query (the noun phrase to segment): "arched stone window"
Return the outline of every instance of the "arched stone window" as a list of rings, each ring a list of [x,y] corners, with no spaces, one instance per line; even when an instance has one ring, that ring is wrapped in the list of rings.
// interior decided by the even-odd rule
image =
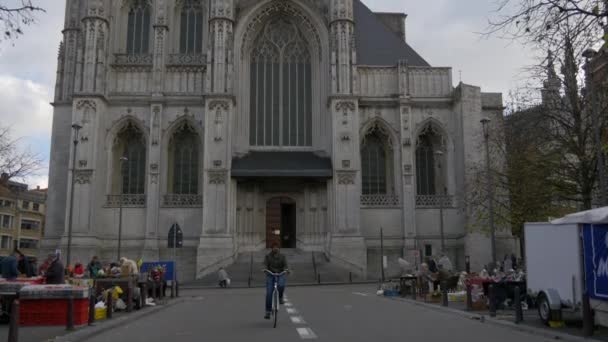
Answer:
[[[200,137],[193,127],[189,123],[184,123],[174,133],[169,142],[169,193],[183,195],[195,195],[199,194]]]
[[[288,19],[278,17],[271,20],[265,25],[255,43],[251,55],[250,86],[251,90],[250,101],[250,142],[251,146],[284,147],[299,147],[312,146],[312,103],[311,56],[308,44],[298,26]]]
[[[203,10],[201,0],[182,0],[181,14],[180,19],[180,54],[202,54],[203,44]]]
[[[389,164],[392,159],[390,151],[385,140],[379,132],[371,131],[365,136],[361,149],[362,185],[362,191],[363,195],[384,195],[388,193],[388,186],[391,168]]]
[[[445,138],[435,123],[428,123],[418,136],[416,150],[416,168],[417,190],[417,195],[441,195],[445,194],[446,188],[445,172],[446,168],[445,157]]]
[[[112,189],[114,194],[134,195],[145,194],[145,189],[146,171],[145,167],[146,163],[146,146],[143,134],[133,123],[129,122],[120,130],[115,139],[113,151],[113,176]]]
[[[151,22],[151,9],[148,0],[132,0],[130,3],[130,9],[128,15],[127,38],[127,54],[145,54],[149,53]]]

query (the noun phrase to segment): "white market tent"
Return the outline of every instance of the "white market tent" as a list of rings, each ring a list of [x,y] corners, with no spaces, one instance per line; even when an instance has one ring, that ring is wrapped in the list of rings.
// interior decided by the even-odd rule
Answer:
[[[599,224],[608,223],[608,207],[604,207],[595,209],[581,212],[574,213],[566,216],[562,218],[551,221],[552,224],[560,225],[565,224]]]

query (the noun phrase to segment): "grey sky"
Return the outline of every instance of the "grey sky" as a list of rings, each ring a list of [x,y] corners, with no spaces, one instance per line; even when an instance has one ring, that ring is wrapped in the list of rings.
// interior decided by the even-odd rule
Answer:
[[[404,12],[408,14],[407,25],[407,40],[432,66],[449,66],[453,68],[454,83],[458,83],[462,71],[462,82],[480,86],[484,92],[503,92],[506,100],[508,91],[519,83],[521,68],[532,63],[532,59],[519,44],[495,38],[483,39],[476,33],[485,30],[488,17],[495,8],[495,1],[481,0],[456,1],[452,0],[363,0],[373,11],[394,12]],[[52,109],[49,104],[53,98],[58,46],[61,39],[65,0],[37,0],[36,2],[47,9],[47,13],[37,15],[39,23],[25,29],[25,35],[15,41],[14,46],[4,41],[0,46],[0,124],[12,126],[15,136],[23,137],[22,144],[43,155],[48,162],[50,146],[50,135],[52,120]],[[47,169],[40,174],[27,180],[31,186],[47,186]],[[9,4],[17,0],[7,0]]]

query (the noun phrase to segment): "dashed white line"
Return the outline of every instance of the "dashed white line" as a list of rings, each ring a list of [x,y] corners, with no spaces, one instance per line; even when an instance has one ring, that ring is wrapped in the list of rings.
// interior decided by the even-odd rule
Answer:
[[[315,333],[309,328],[297,328],[297,331],[301,338],[304,339],[317,339],[317,337]]]
[[[297,324],[307,324],[301,316],[291,316],[290,318],[292,322],[292,323]]]
[[[294,308],[288,308],[286,309],[288,314],[298,314],[298,311]]]
[[[289,302],[285,302],[284,306],[288,308],[293,307],[293,304]]]
[[[368,294],[357,292],[353,292],[352,294],[365,297],[369,296]]]

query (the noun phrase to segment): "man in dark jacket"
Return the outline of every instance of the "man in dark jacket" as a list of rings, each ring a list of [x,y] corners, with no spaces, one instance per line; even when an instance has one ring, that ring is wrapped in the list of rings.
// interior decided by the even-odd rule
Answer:
[[[279,247],[277,243],[272,244],[272,251],[265,257],[264,264],[267,270],[273,273],[281,273],[289,270],[286,257],[280,253]],[[265,308],[266,310],[265,319],[270,319],[270,315],[272,308],[272,294],[274,290],[274,281],[275,277],[273,275],[267,274],[266,283],[266,302]],[[278,287],[280,304],[284,304],[283,298],[286,282],[286,278],[284,274],[278,277]]]
[[[46,284],[65,284],[64,278],[64,274],[65,270],[63,265],[59,259],[54,253],[49,256],[49,266],[46,272]]]
[[[2,277],[7,280],[14,280],[19,276],[18,267],[17,253],[13,251],[13,254],[3,258],[0,265]]]

